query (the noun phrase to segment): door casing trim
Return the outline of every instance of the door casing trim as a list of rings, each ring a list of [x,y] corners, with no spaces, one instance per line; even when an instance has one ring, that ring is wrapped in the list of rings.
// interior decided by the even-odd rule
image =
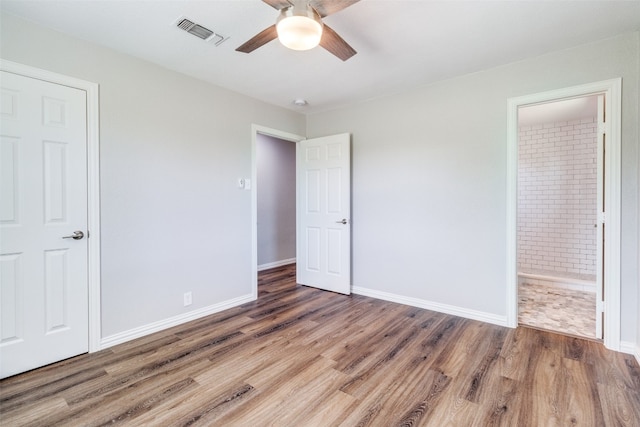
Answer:
[[[100,273],[101,269],[100,242],[100,203],[99,138],[99,84],[7,60],[0,58],[0,70],[32,78],[82,90],[86,92],[87,112],[87,187],[88,195],[87,224],[90,235],[87,242],[88,248],[88,292],[89,325],[88,347],[90,353],[100,350],[101,332],[101,288]]]
[[[604,297],[604,346],[612,350],[620,351],[620,309],[621,305],[620,294],[620,226],[621,204],[621,146],[622,78],[596,82],[507,99],[507,210],[506,214],[507,258],[506,278],[507,282],[507,323],[509,327],[518,327],[517,266],[517,174],[518,152],[518,108],[522,106],[596,94],[605,94],[607,100],[605,110],[607,119],[606,128],[607,140],[605,164],[605,193],[606,219],[604,251],[605,250],[603,278],[605,282]]]

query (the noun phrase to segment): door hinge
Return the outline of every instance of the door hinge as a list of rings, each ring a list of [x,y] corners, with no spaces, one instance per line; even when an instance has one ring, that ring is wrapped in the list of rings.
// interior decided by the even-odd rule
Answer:
[[[604,313],[604,301],[597,301],[596,304],[596,308],[598,313]]]
[[[604,224],[606,221],[606,213],[604,212],[600,212],[598,215],[598,220],[599,222]]]

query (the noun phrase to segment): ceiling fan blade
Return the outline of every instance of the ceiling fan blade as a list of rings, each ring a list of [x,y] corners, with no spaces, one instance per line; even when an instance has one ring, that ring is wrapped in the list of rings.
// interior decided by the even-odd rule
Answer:
[[[357,53],[351,46],[338,35],[335,31],[325,24],[324,23],[322,37],[319,45],[343,61],[345,61]]]
[[[276,9],[279,10],[293,5],[292,3],[287,0],[263,0],[263,2],[264,2]]]
[[[358,2],[360,0],[310,0],[309,3],[318,13],[323,18],[327,16],[337,12],[350,6]]]
[[[261,32],[237,48],[236,47],[236,51],[247,53],[249,53],[269,42],[277,38],[277,33],[276,26],[272,25]]]

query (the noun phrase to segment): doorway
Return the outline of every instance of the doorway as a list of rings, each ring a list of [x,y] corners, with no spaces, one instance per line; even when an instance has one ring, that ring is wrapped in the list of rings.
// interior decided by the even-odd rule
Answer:
[[[603,184],[603,199],[598,207],[597,222],[602,230],[602,253],[596,256],[602,261],[602,282],[603,286],[602,299],[596,303],[602,318],[604,346],[612,350],[619,351],[620,347],[620,224],[621,112],[621,78],[603,81],[508,99],[507,105],[508,117],[507,172],[507,307],[507,324],[511,327],[518,327],[518,271],[517,234],[518,162],[518,112],[521,107],[547,103],[560,100],[597,95],[604,95],[603,113],[607,120],[598,131],[603,137],[605,155],[602,162]]]
[[[268,158],[257,158],[261,151],[265,154],[263,149],[267,148],[267,153],[271,157],[277,154],[278,149],[286,152],[288,147],[280,144],[292,144],[294,152],[294,174],[295,170],[295,152],[297,144],[306,138],[302,136],[254,124],[252,128],[252,167],[251,178],[255,185],[255,191],[252,191],[251,199],[252,209],[252,297],[257,300],[258,292],[258,272],[295,262],[295,233],[294,235],[293,256],[282,254],[291,254],[286,250],[291,244],[269,241],[274,232],[273,221],[280,221],[277,217],[277,208],[272,203],[263,203],[263,207],[269,211],[264,211],[259,215],[258,198],[261,197],[278,199],[277,192],[266,192],[259,196],[260,187],[267,185],[260,182],[258,168],[261,161]],[[279,182],[284,182],[288,180],[287,173],[282,174],[272,171],[267,179],[274,179]],[[297,220],[294,206],[293,219],[293,229],[297,231]],[[296,179],[294,175],[293,185],[294,191],[294,204],[296,199]],[[290,221],[289,212],[286,218],[280,218]],[[262,239],[259,244],[259,228]],[[259,245],[263,245],[259,254]],[[264,222],[271,221],[271,225]]]
[[[518,307],[518,322],[522,325],[588,338],[601,339],[601,318],[597,314],[597,300],[601,299],[602,258],[597,256],[602,252],[602,239],[597,238],[602,231],[598,225],[598,200],[602,200],[603,185],[602,164],[603,156],[598,155],[599,101],[605,102],[603,94],[586,96],[520,107],[518,111],[518,198],[517,205]]]
[[[310,139],[252,124],[252,170],[251,179],[259,189],[260,183],[256,182],[258,174],[257,144],[262,135],[296,143],[296,245],[296,276],[299,284],[350,295],[351,286],[351,135],[347,133]],[[244,189],[251,189],[252,223],[252,256],[253,298],[258,299],[258,213],[257,192],[254,187],[243,185]]]
[[[296,146],[295,142],[258,133],[256,140],[256,157],[257,169],[256,173],[257,211],[257,259],[259,272],[273,268],[296,263]]]

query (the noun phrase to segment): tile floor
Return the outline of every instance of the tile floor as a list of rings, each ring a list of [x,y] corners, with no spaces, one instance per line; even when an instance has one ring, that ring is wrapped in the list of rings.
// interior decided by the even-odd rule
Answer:
[[[520,324],[567,334],[590,338],[595,338],[595,311],[596,297],[595,293],[566,289],[527,283],[522,283],[518,287],[519,307],[518,320]]]

